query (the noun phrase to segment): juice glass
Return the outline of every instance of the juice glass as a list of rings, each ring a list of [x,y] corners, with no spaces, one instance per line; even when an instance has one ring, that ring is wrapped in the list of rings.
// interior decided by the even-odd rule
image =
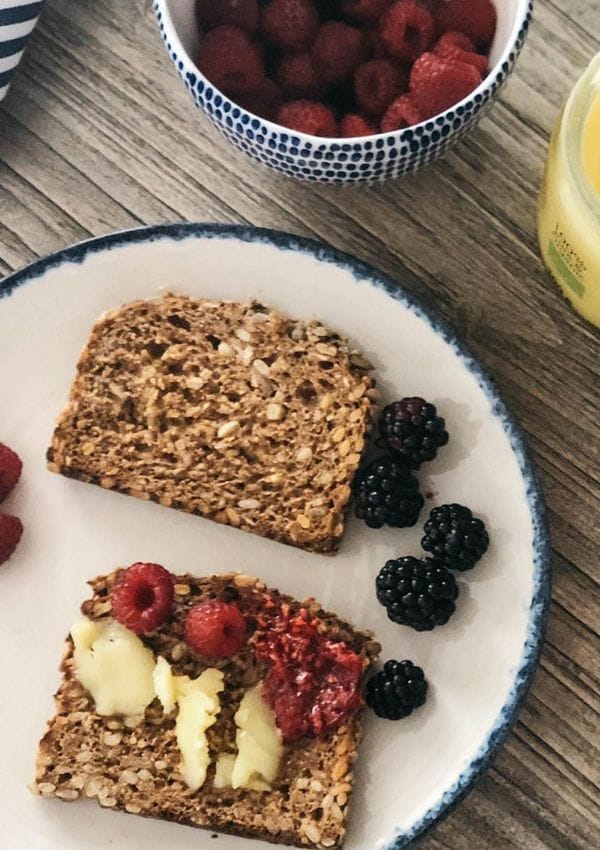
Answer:
[[[576,310],[592,323],[600,327],[600,52],[593,60],[572,91],[560,115],[552,135],[538,213],[538,231],[542,256],[548,270]]]

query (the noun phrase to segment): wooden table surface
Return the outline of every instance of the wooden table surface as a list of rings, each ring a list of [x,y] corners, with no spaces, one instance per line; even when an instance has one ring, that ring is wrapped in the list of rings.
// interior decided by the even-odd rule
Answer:
[[[490,116],[445,160],[420,175],[372,188],[315,187],[291,182],[258,167],[223,141],[194,107],[168,59],[146,0],[50,0],[0,115],[0,276],[79,239],[121,228],[179,220],[241,222],[277,228],[322,239],[379,267],[437,310],[464,337],[495,379],[528,435],[543,481],[552,523],[554,586],[548,636],[535,682],[508,742],[462,806],[420,844],[426,850],[592,850],[600,847],[599,764],[598,552],[600,548],[598,334],[568,308],[541,266],[535,232],[535,212],[549,132],[567,92],[600,45],[600,0],[538,0],[533,29],[516,69]]]

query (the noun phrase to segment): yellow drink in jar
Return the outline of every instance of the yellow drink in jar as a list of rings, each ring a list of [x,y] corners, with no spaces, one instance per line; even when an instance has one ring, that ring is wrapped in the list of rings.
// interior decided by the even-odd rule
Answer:
[[[591,322],[600,327],[600,52],[592,61],[584,75],[575,86],[559,118],[551,138],[543,188],[539,203],[538,228],[542,256],[549,271],[576,310]]]
[[[599,65],[598,88],[585,122],[582,143],[583,168],[596,195],[600,198],[600,67]]]

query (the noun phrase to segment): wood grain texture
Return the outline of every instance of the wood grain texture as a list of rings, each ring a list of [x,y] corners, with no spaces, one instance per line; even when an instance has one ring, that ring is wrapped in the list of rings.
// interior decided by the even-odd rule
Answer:
[[[449,156],[423,174],[366,190],[300,185],[261,169],[225,143],[193,106],[169,62],[146,0],[50,0],[7,100],[0,109],[0,276],[77,239],[145,223],[193,220],[252,223],[320,238],[377,266],[436,309],[466,340],[494,377],[528,435],[544,483],[553,531],[554,589],[548,636],[537,677],[507,744],[464,803],[419,845],[425,850],[590,850],[600,846],[598,722],[600,705],[598,550],[600,546],[598,334],[567,307],[541,266],[535,232],[535,211],[549,132],[567,92],[600,45],[600,0],[538,0],[533,30],[515,72],[490,116]]]

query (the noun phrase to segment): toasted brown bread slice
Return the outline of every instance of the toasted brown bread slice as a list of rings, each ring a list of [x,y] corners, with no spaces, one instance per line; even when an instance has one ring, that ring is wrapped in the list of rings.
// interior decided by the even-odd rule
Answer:
[[[342,338],[313,321],[293,321],[254,303],[215,302],[168,294],[159,299],[130,303],[106,315],[96,323],[78,364],[68,403],[61,413],[47,455],[49,469],[80,480],[177,508],[312,551],[331,552],[337,549],[344,530],[344,514],[351,490],[350,486],[365,447],[374,392],[368,364]]]
[[[263,679],[265,671],[252,650],[252,642],[233,658],[211,664],[224,672],[225,689],[221,696],[221,710],[216,723],[207,733],[213,760],[205,783],[197,792],[189,789],[181,776],[173,717],[165,717],[158,699],[148,706],[142,724],[133,727],[124,717],[96,715],[93,700],[75,676],[72,641],[69,635],[61,668],[63,676],[55,701],[57,711],[40,743],[33,790],[40,795],[70,801],[80,798],[95,798],[102,806],[212,830],[298,846],[339,847],[343,841],[357,749],[361,734],[360,710],[326,739],[305,738],[285,746],[278,777],[268,792],[214,788],[214,757],[223,752],[235,752],[234,716],[244,691]],[[164,656],[177,674],[197,678],[206,667],[183,641],[182,624],[188,609],[199,602],[215,598],[236,602],[248,617],[259,617],[267,598],[289,605],[292,613],[303,607],[320,620],[322,633],[336,641],[343,641],[362,657],[365,672],[378,655],[380,648],[370,633],[359,632],[333,614],[322,610],[312,598],[299,603],[249,576],[232,573],[202,578],[185,575],[175,576],[175,599],[173,615],[166,624],[143,640],[156,654]],[[119,572],[92,580],[93,597],[82,604],[82,613],[95,621],[111,615],[110,590]]]

